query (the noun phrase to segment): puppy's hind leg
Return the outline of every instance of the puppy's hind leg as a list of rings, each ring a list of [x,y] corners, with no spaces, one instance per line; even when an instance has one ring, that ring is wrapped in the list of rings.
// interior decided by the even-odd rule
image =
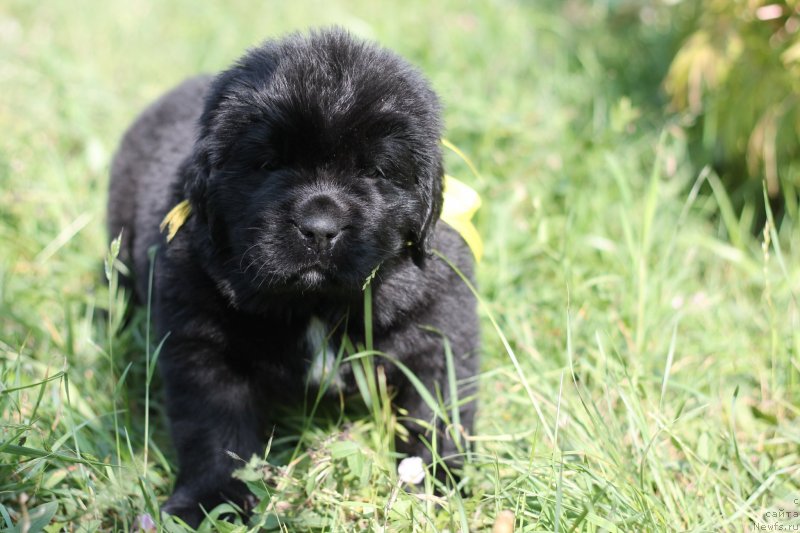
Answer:
[[[433,471],[437,480],[444,485],[459,481],[469,443],[464,438],[464,430],[471,431],[474,411],[474,401],[459,406],[459,426],[449,425],[439,416],[435,416],[434,412],[410,383],[406,385],[394,402],[408,414],[401,421],[409,432],[408,442],[397,438],[396,450],[410,457],[420,457]],[[444,406],[439,406],[447,411],[447,416],[451,419],[450,395],[441,387],[446,384],[446,380],[437,381],[444,396]],[[435,395],[434,387],[427,387],[431,395]],[[436,382],[427,380],[426,385]]]

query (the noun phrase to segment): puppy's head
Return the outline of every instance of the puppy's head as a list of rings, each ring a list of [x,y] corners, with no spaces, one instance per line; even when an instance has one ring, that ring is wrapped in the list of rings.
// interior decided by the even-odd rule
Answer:
[[[212,85],[201,121],[201,129],[185,183],[186,193],[202,224],[206,224],[216,253],[226,261],[226,272],[256,292],[352,290],[360,287],[373,269],[383,262],[409,254],[418,263],[422,261],[441,209],[443,168],[439,143],[441,127],[439,101],[421,74],[400,57],[384,49],[355,39],[342,30],[327,30],[306,36],[294,35],[279,41],[270,41],[246,54],[235,66],[219,75]]]

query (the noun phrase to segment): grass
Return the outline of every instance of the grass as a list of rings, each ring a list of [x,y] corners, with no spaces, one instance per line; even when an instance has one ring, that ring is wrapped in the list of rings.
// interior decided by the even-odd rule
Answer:
[[[645,100],[624,93],[595,50],[604,4],[488,2],[310,2],[28,2],[11,0],[0,9],[0,331],[0,527],[12,531],[131,531],[137,514],[156,512],[176,474],[155,369],[159,339],[151,338],[145,313],[136,313],[123,330],[124,299],[103,280],[101,261],[109,253],[103,217],[109,160],[124,129],[148,101],[188,75],[221,69],[261,38],[315,25],[338,23],[399,51],[426,71],[446,104],[447,137],[471,156],[481,172],[477,179],[457,156],[448,157],[448,171],[479,189],[485,203],[476,220],[487,248],[477,273],[485,340],[474,451],[465,475],[466,497],[432,498],[430,482],[418,493],[398,485],[388,444],[395,426],[379,373],[366,372],[363,392],[373,405],[363,417],[288,416],[272,444],[268,462],[254,461],[243,474],[262,500],[256,516],[266,530],[485,531],[504,509],[514,512],[517,531],[739,531],[760,524],[794,524],[800,490],[800,389],[800,222],[790,215],[755,235],[747,229],[760,196],[739,216],[714,173],[690,165],[686,137],[678,122],[654,113]],[[203,530],[245,531],[247,526],[210,521]],[[166,531],[181,531],[176,523],[163,523]]]

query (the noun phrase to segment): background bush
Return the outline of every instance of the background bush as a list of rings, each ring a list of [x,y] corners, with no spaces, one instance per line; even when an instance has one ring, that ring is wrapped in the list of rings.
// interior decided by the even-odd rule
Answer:
[[[699,3],[691,34],[672,61],[665,84],[673,108],[686,113],[702,149],[704,159],[715,163],[726,184],[750,196],[758,196],[764,180],[769,197],[777,199],[782,193],[789,209],[796,213],[798,191],[800,187],[800,135],[800,16],[797,1],[769,2],[715,0]]]
[[[653,104],[665,114],[677,113],[676,118],[690,136],[689,147],[694,164],[699,168],[710,164],[728,190],[736,209],[747,218],[752,230],[759,231],[766,217],[760,201],[763,181],[774,210],[781,212],[785,208],[796,214],[800,181],[800,134],[800,7],[796,1],[711,0],[702,2],[687,1],[667,2],[609,2],[604,24],[595,27],[611,39],[607,42],[600,41],[605,63],[627,93],[638,97],[637,102]],[[747,213],[755,205],[757,216]]]

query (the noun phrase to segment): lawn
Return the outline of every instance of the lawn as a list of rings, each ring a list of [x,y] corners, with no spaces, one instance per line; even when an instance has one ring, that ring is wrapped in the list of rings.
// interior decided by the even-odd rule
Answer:
[[[417,489],[399,486],[388,444],[394,420],[386,411],[345,419],[289,415],[265,462],[251,464],[244,473],[262,498],[253,527],[289,531],[489,531],[501,511],[512,511],[517,531],[730,531],[800,524],[800,217],[789,209],[782,220],[751,228],[752,214],[766,203],[758,194],[737,212],[716,173],[693,164],[683,123],[660,109],[658,55],[632,44],[634,29],[604,27],[605,2],[422,1],[162,2],[7,1],[0,5],[0,452],[0,529],[11,531],[131,531],[138,516],[155,511],[169,493],[175,473],[154,359],[158,340],[151,337],[144,311],[125,316],[125,299],[102,274],[108,250],[104,213],[110,159],[125,128],[148,102],[190,74],[219,71],[261,39],[312,26],[337,24],[398,51],[425,71],[444,102],[448,138],[472,157],[479,175],[450,153],[447,171],[478,189],[484,201],[476,221],[486,246],[478,271],[484,345],[475,446],[464,476],[464,495],[435,498],[430,485]],[[247,531],[247,526],[212,520],[202,530]],[[611,55],[625,59],[617,68],[604,61]],[[167,531],[181,531],[175,522],[164,522]]]

